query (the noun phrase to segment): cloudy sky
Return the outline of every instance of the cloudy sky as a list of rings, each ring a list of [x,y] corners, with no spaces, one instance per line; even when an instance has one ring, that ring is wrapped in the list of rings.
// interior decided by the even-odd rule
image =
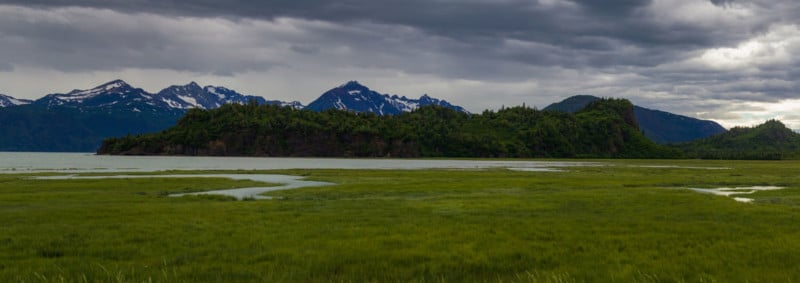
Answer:
[[[0,0],[0,92],[14,97],[34,99],[52,93],[89,88],[117,78],[154,93],[170,85],[196,81],[202,85],[218,85],[270,99],[293,100],[309,103],[323,92],[349,80],[357,80],[378,92],[416,97],[426,93],[476,111],[523,104],[541,107],[575,94],[628,98],[638,105],[716,121],[725,126],[750,126],[772,118],[781,119],[791,127],[800,130],[800,61],[793,54],[800,54],[800,4],[795,0],[406,0],[279,0],[265,1],[231,0]]]

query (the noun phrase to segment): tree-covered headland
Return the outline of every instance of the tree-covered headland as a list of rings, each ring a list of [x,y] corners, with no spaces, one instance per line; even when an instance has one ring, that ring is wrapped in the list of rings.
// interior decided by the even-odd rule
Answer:
[[[197,155],[228,156],[370,157],[535,157],[576,158],[666,158],[679,156],[677,150],[655,144],[641,134],[633,113],[633,105],[625,99],[601,99],[573,114],[539,110],[523,106],[507,108],[497,111],[488,110],[478,114],[468,114],[437,106],[422,107],[414,111],[393,116],[380,116],[368,113],[358,113],[336,110],[318,112],[252,103],[243,105],[231,104],[212,110],[192,109],[177,122],[176,126],[159,133],[105,139],[98,154]]]

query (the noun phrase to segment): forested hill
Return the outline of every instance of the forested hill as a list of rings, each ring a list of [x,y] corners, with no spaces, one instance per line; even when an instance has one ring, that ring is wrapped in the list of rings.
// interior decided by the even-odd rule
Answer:
[[[778,120],[770,120],[762,124],[754,127],[735,127],[724,133],[688,143],[677,145],[689,158],[718,159],[795,159],[800,158],[800,134],[793,132]]]
[[[711,136],[717,134],[725,132],[725,128],[713,121],[707,120],[702,120],[690,117],[675,114],[663,111],[650,109],[634,105],[634,114],[639,124],[639,128],[646,136],[656,143],[663,144],[687,142]],[[568,98],[560,102],[549,105],[543,110],[572,113],[576,112],[592,102],[601,99],[598,97],[587,95],[577,95]]]
[[[631,102],[621,99],[602,99],[573,114],[544,111],[523,107],[515,107],[496,111],[486,111],[481,114],[469,114],[437,106],[426,106],[411,112],[393,116],[379,116],[368,113],[356,113],[334,110],[319,112],[274,106],[251,104],[243,105],[229,104],[213,110],[191,109],[174,127],[157,134],[140,135],[106,139],[99,150],[98,154],[198,155],[253,156],[375,157],[596,157],[601,158],[673,157],[675,151],[655,144],[643,136],[638,129]]]

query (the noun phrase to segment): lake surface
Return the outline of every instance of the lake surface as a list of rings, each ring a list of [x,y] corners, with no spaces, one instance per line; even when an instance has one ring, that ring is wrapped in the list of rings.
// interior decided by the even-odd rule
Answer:
[[[286,169],[444,169],[467,169],[510,168],[527,171],[556,171],[553,169],[578,166],[598,166],[602,163],[586,162],[535,161],[454,160],[400,159],[355,159],[333,158],[278,158],[256,157],[195,157],[173,156],[99,156],[92,153],[50,153],[0,152],[0,173],[60,172],[65,173],[96,172],[147,172],[173,170],[263,170]]]

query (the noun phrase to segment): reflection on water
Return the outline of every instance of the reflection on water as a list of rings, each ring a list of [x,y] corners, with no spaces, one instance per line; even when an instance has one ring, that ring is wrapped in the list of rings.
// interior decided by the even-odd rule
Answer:
[[[266,192],[299,188],[332,185],[332,183],[302,180],[302,177],[297,176],[266,174],[186,174],[184,175],[126,175],[104,176],[76,176],[72,175],[66,176],[53,176],[37,177],[34,179],[47,180],[86,179],[119,179],[142,178],[226,178],[234,180],[249,180],[261,182],[281,184],[277,186],[265,187],[251,187],[247,188],[229,189],[169,195],[173,196],[195,195],[208,194],[231,196],[239,200],[248,199],[270,199],[272,198],[260,195]]]
[[[770,186],[754,186],[750,187],[744,187],[722,188],[712,188],[708,189],[704,188],[688,188],[691,190],[698,192],[730,197],[737,195],[752,194],[758,191],[762,191],[777,190],[784,189],[784,187]],[[737,197],[733,197],[734,200],[747,203],[753,202],[753,199],[749,198]]]

